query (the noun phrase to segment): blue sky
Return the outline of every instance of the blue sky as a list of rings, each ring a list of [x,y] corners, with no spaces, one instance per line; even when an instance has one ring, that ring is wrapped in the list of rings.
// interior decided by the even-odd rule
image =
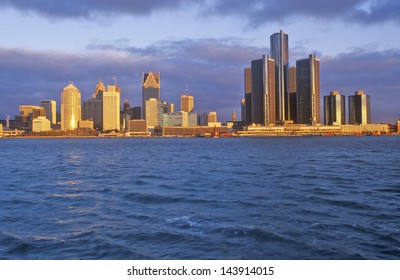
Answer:
[[[130,0],[78,0],[62,1],[40,0],[0,0],[0,92],[2,96],[0,104],[0,119],[4,119],[4,114],[18,115],[18,104],[39,104],[41,99],[55,99],[59,101],[60,93],[71,79],[80,90],[84,99],[90,98],[100,77],[107,84],[113,83],[112,76],[116,76],[122,91],[122,100],[129,100],[132,106],[139,106],[141,102],[140,73],[150,71],[161,72],[161,98],[179,107],[179,98],[188,84],[189,93],[195,97],[196,112],[217,111],[221,121],[229,120],[233,110],[239,113],[240,100],[243,96],[243,68],[249,66],[251,60],[260,58],[264,53],[269,53],[269,36],[282,28],[289,36],[291,66],[298,59],[304,58],[314,52],[321,61],[321,96],[326,95],[332,90],[338,90],[347,96],[358,90],[364,90],[372,96],[372,122],[393,122],[400,118],[400,1],[394,0],[345,0],[329,1],[307,0],[301,1],[279,0],[229,0],[225,1],[209,0],[188,1],[178,0],[150,0],[146,1]]]

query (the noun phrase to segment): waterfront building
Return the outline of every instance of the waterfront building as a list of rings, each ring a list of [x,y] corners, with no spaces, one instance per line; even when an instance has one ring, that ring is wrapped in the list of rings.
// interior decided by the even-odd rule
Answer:
[[[293,67],[289,67],[288,78],[289,76],[289,84],[288,82],[289,89],[289,93],[290,111],[289,109],[290,119],[295,123],[297,123],[297,102],[296,93],[297,89],[296,82],[296,78],[297,70],[295,66],[291,66]]]
[[[145,104],[146,118],[148,126],[157,127],[162,127],[163,125],[163,121],[164,109],[163,102],[155,98],[151,98],[148,100],[146,100]]]
[[[186,112],[188,113],[193,112],[194,106],[194,97],[189,95],[182,95],[181,98],[181,111]]]
[[[83,108],[82,119],[87,120],[93,120],[94,129],[103,130],[103,94],[106,90],[106,89],[102,81],[100,80],[96,86],[95,91],[92,95],[92,98],[88,100],[83,103]]]
[[[366,95],[364,91],[357,91],[356,90],[355,95],[351,96],[348,97],[349,103],[349,124],[371,124],[371,120],[370,96]]]
[[[131,120],[129,124],[129,131],[131,134],[132,135],[147,135],[148,133],[148,124],[147,120],[143,120],[135,119],[136,120]]]
[[[198,117],[197,113],[191,112],[192,113],[188,113],[188,126],[197,126],[198,124]]]
[[[296,61],[297,75],[296,73],[297,101],[297,123],[302,124],[306,124],[315,125],[320,123],[320,64],[319,60],[314,57],[316,56],[312,54],[308,58]]]
[[[94,126],[94,122],[91,120],[80,120],[78,123],[78,128],[81,129],[89,130],[93,130]]]
[[[400,133],[400,120],[398,120],[397,123],[397,133]]]
[[[275,62],[272,58],[271,60],[267,55],[263,55],[263,58],[258,60],[253,60],[251,63],[251,69],[252,91],[251,95],[252,113],[252,123],[264,125],[271,125],[276,123],[276,106],[275,99],[276,95],[275,78]]]
[[[44,116],[40,116],[38,117],[33,119],[32,124],[32,131],[35,132],[41,132],[50,131],[51,129],[51,122]]]
[[[324,124],[327,125],[345,125],[346,123],[345,104],[345,96],[341,95],[340,95],[338,91],[331,91],[329,96],[324,96]]]
[[[288,80],[289,50],[288,35],[281,30],[279,33],[275,33],[270,36],[270,58],[274,60],[275,64],[275,68],[276,82],[275,84],[276,88],[275,92],[276,96],[275,98],[276,102],[276,121],[283,122],[290,119],[290,102],[288,92]]]
[[[236,122],[237,118],[236,111],[233,111],[232,116],[232,122]]]
[[[81,95],[77,87],[73,86],[73,82],[70,82],[68,86],[64,88],[61,94],[61,130],[73,130],[78,128],[78,123],[81,118]]]
[[[208,115],[208,122],[207,124],[210,128],[210,126],[215,127],[220,127],[221,125],[221,123],[217,121],[217,113],[215,112],[210,112]]]
[[[46,117],[50,122],[53,126],[54,125],[57,123],[56,114],[57,114],[56,109],[56,101],[54,100],[41,100],[40,102],[40,106],[43,107],[46,112]]]
[[[241,121],[245,123],[246,121],[246,104],[245,99],[241,99]]]
[[[116,85],[112,86],[107,86],[107,91],[103,93],[102,99],[103,109],[103,131],[112,130],[121,130],[120,123],[120,88]]]
[[[164,114],[164,117],[163,126],[188,126],[188,112],[184,111],[178,111],[180,112],[176,112]]]
[[[252,76],[251,68],[245,68],[244,71],[244,81],[245,101],[245,112],[244,119],[241,120],[244,121],[246,125],[250,125],[252,122],[252,85],[251,74]]]
[[[152,73],[151,71],[148,73],[143,73],[142,76],[142,110],[143,116],[142,114],[143,119],[147,119],[146,110],[146,101],[150,99],[151,98],[158,100],[160,100],[160,73]]]

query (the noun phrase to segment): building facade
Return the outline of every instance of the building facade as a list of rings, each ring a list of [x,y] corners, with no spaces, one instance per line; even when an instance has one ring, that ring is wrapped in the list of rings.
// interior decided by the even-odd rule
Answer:
[[[328,96],[324,96],[324,124],[327,125],[345,125],[346,123],[345,100],[345,96],[341,95],[338,91],[331,91],[330,95]]]
[[[276,88],[276,98],[275,96],[276,104],[276,121],[283,121],[290,120],[290,102],[288,92],[288,82],[289,50],[288,35],[281,31],[270,36],[270,58],[274,60],[275,64]]]
[[[296,63],[297,75],[296,73],[297,99],[297,123],[302,124],[306,124],[313,125],[320,124],[320,64],[319,60],[315,58],[315,55],[311,55],[306,59],[298,60]]]
[[[148,73],[143,73],[142,76],[142,115],[143,119],[147,119],[146,110],[146,101],[152,98],[153,99],[160,100],[160,73],[152,73],[151,71]]]
[[[51,122],[44,116],[40,116],[32,120],[32,131],[35,132],[43,132],[50,131],[51,129]]]
[[[370,96],[366,95],[364,91],[357,91],[356,90],[355,95],[351,96],[348,97],[349,103],[349,124],[371,124],[371,120]]]
[[[72,82],[66,87],[65,87],[61,94],[61,130],[73,130],[78,128],[78,123],[81,119],[81,95],[77,87],[74,86]]]
[[[276,123],[276,103],[275,96],[276,98],[275,75],[275,61],[264,54],[262,59],[252,61],[251,66],[252,94],[251,92],[252,116],[252,123],[264,125],[271,125]]]
[[[194,97],[189,95],[182,95],[181,98],[181,111],[186,112],[188,113],[193,112],[194,106]]]
[[[148,100],[146,100],[145,107],[146,114],[146,118],[148,126],[157,127],[161,127],[163,126],[163,122],[164,110],[163,102],[155,98],[151,98]]]
[[[102,99],[103,111],[103,131],[112,130],[121,130],[120,121],[120,88],[115,85],[112,86],[107,86],[107,91],[103,93]]]
[[[56,118],[57,114],[56,110],[56,101],[54,100],[41,100],[40,102],[40,106],[43,107],[46,112],[46,117],[50,122],[54,126],[57,122]]]
[[[252,81],[251,77],[252,73],[251,72],[251,68],[245,68],[244,71],[244,81],[245,101],[245,118],[241,120],[244,121],[246,125],[250,125],[252,122]]]

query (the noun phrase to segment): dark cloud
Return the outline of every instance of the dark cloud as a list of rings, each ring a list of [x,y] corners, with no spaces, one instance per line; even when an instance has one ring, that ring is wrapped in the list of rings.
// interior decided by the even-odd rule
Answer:
[[[126,45],[122,47],[107,43],[89,46],[85,55],[77,55],[57,52],[33,51],[22,49],[0,49],[0,89],[2,102],[0,104],[0,117],[6,113],[13,115],[18,114],[18,104],[38,104],[41,99],[59,99],[61,90],[72,80],[82,93],[83,99],[87,99],[92,93],[99,78],[103,78],[105,84],[113,83],[111,77],[115,75],[122,90],[122,100],[128,99],[133,106],[139,106],[141,102],[141,74],[150,70],[161,73],[161,99],[175,104],[178,110],[180,96],[188,85],[189,93],[195,97],[195,107],[198,112],[218,111],[221,120],[228,120],[235,109],[239,116],[240,100],[243,96],[243,68],[249,66],[252,59],[260,58],[267,50],[247,46],[247,43],[232,39],[204,39],[198,40],[164,41],[145,48],[136,48]],[[400,50],[372,51],[361,49],[354,50],[331,57],[321,57],[321,96],[326,95],[332,90],[338,90],[347,95],[353,94],[357,90],[364,90],[372,96],[373,122],[393,122],[399,117],[400,97],[400,86],[398,82],[398,73],[400,73]]]
[[[332,1],[310,0],[295,1],[291,0],[267,0],[263,1],[255,0],[249,0],[245,1],[239,0],[227,0],[225,1],[216,1],[215,5],[210,6],[204,11],[204,15],[213,15],[224,16],[229,15],[240,16],[246,18],[250,26],[257,26],[271,22],[282,23],[286,23],[290,21],[295,17],[304,17],[328,20],[341,19],[346,22],[359,23],[374,23],[391,21],[396,22],[400,22],[400,2],[397,0],[384,0],[380,1],[362,0],[340,0]]]
[[[0,0],[0,7],[9,7],[26,12],[33,12],[51,18],[79,18],[94,19],[98,15],[123,14],[127,14],[135,16],[147,15],[159,10],[172,10],[181,7],[183,4],[190,5],[203,2],[203,0],[190,1],[178,0],[148,0],[144,1],[140,0],[115,0],[111,1],[107,0],[71,0],[65,1],[43,0],[32,1],[30,0]]]
[[[333,1],[309,0],[296,1],[290,0],[267,0],[263,1],[257,0],[233,0],[215,1],[197,0],[193,1],[175,0],[116,0],[112,1],[104,0],[74,0],[64,1],[42,0],[33,1],[29,0],[0,0],[0,7],[10,7],[25,12],[33,12],[51,18],[80,18],[92,20],[101,17],[119,14],[138,16],[147,15],[157,11],[172,11],[185,7],[197,7],[200,15],[205,17],[212,16],[222,17],[231,15],[242,17],[251,26],[257,26],[272,22],[279,23],[286,23],[297,17],[303,17],[328,20],[341,19],[346,22],[368,24],[373,24],[383,22],[400,22],[400,2],[396,0],[383,0],[379,1],[365,0],[337,0]]]

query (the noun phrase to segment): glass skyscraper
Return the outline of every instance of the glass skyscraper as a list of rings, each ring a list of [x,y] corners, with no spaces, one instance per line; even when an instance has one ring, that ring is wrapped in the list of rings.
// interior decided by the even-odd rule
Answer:
[[[288,91],[288,72],[289,58],[288,35],[281,30],[280,32],[275,34],[271,35],[270,40],[270,57],[275,60],[276,92],[276,121],[283,121],[290,120],[290,103]]]

